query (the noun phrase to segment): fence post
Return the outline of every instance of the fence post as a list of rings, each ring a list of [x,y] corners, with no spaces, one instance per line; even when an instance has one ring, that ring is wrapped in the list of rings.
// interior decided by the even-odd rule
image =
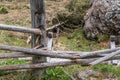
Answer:
[[[51,51],[53,50],[53,33],[52,32],[48,32],[48,38],[47,49]],[[51,58],[49,57],[47,57],[47,62],[50,62]]]
[[[115,39],[116,36],[115,35],[111,35],[110,38],[110,44],[109,45],[110,49],[112,49],[116,48]],[[113,61],[108,61],[109,64],[112,64],[117,63],[117,60],[111,60]]]
[[[42,47],[46,47],[46,27],[45,12],[45,0],[30,0],[31,10],[31,16],[32,24],[32,28],[39,28],[41,30],[42,34],[43,35],[38,35],[32,34],[32,43],[31,44],[32,48],[37,46],[40,45]],[[41,79],[45,72],[45,69],[34,69],[32,72],[32,77],[33,75],[36,80],[37,80]],[[32,62],[34,63],[32,64],[37,63],[41,63],[46,62],[46,57],[44,57],[40,56],[42,57],[34,56]]]
[[[115,36],[114,35],[110,35],[110,39],[109,46],[110,49],[114,49],[115,47]],[[113,64],[113,60],[109,61],[108,60],[108,64]]]

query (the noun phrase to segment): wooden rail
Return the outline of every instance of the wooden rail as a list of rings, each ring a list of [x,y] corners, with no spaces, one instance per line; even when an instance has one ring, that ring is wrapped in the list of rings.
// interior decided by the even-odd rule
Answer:
[[[98,59],[99,58],[92,58],[90,59],[80,59],[70,60],[68,59],[64,61],[58,62],[52,62],[42,63],[30,64],[16,65],[2,66],[0,66],[0,70],[14,70],[27,69],[39,69],[51,67],[61,66],[65,66],[77,64],[84,66],[90,66],[90,64],[89,63],[94,61]],[[120,58],[120,56],[114,56],[114,57],[107,60],[104,61],[113,60],[119,60]]]
[[[30,33],[37,34],[41,34],[41,30],[33,28],[28,28],[24,27],[14,26],[2,24],[0,24],[0,29],[3,30],[14,31],[19,32]]]
[[[14,58],[27,57],[32,57],[34,55],[30,55],[20,52],[15,52],[11,53],[0,53],[0,59],[9,58]]]
[[[35,55],[46,56],[57,58],[61,58],[72,59],[77,59],[90,57],[100,55],[101,53],[104,54],[106,53],[102,53],[104,52],[103,51],[103,50],[91,52],[87,52],[85,53],[87,54],[82,54],[86,52],[78,52],[80,53],[78,54],[74,53],[76,52],[71,52],[74,54],[69,53],[69,50],[68,52],[66,51],[61,51],[63,52],[59,51],[49,51],[37,49],[33,49],[20,47],[14,46],[0,45],[0,50],[5,50],[14,51],[23,52],[23,53]],[[117,48],[113,49],[108,49],[104,50],[104,51],[105,52],[111,52],[118,51],[120,48]]]

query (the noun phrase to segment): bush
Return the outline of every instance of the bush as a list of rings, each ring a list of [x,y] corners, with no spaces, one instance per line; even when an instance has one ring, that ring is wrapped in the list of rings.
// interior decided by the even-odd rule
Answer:
[[[4,14],[8,13],[8,12],[7,8],[3,7],[1,7],[0,10],[0,14]]]
[[[72,0],[65,6],[66,10],[67,11],[62,11],[57,14],[57,18],[55,19],[53,19],[53,24],[55,24],[59,22],[59,21],[63,22],[67,21],[67,23],[65,23],[64,27],[72,29],[80,27],[83,23],[83,18],[85,14],[87,9],[88,9],[89,5],[89,0]]]
[[[66,8],[71,12],[79,12],[82,13],[80,12],[86,10],[89,6],[89,0],[83,0],[85,1],[81,0],[71,0],[69,4],[66,5]]]

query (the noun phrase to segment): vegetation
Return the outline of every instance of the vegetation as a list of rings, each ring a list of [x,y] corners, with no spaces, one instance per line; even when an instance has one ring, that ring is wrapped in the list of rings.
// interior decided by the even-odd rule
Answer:
[[[100,64],[101,65],[97,65],[93,67],[93,69],[102,71],[103,72],[111,72],[118,76],[119,76],[120,72],[119,67],[116,67],[112,65],[108,65]]]
[[[114,77],[118,76],[116,77],[120,78],[119,73],[120,75],[120,67],[117,67],[112,65],[108,65],[100,64],[101,65],[97,65],[93,67],[94,70],[98,70],[102,72],[104,76],[105,75],[108,76],[110,75],[107,75],[111,73],[113,78],[114,75]]]
[[[81,27],[81,26],[83,23],[83,16],[84,16],[86,11],[88,8],[88,2],[90,1],[86,0],[82,1],[83,0],[72,0],[68,2],[70,3],[66,4],[65,9],[66,10],[60,11],[58,12],[56,17],[54,19],[53,17],[52,23],[55,24],[59,22],[66,22],[65,25],[62,26],[66,27],[61,29],[67,30],[65,29],[67,28],[74,29],[80,27]]]
[[[64,44],[65,44],[65,46],[69,49],[67,50],[81,51],[93,51],[103,49],[109,48],[108,40],[108,36],[103,36],[101,42],[88,40],[84,37],[84,34],[81,27],[79,28],[75,30],[74,30],[72,34],[66,35],[68,37],[61,37],[59,41]]]
[[[8,11],[5,7],[1,7],[0,10],[0,14],[4,14],[8,13]]]
[[[47,9],[47,25],[50,26],[59,22],[59,21],[63,21],[62,22],[67,20],[67,23],[62,26],[64,27],[60,29],[65,33],[61,33],[60,37],[59,42],[55,47],[56,50],[65,50],[84,51],[91,51],[108,48],[108,39],[109,37],[105,35],[106,36],[99,35],[101,38],[101,42],[88,40],[84,37],[84,34],[82,30],[83,18],[87,9],[88,9],[89,3],[88,5],[88,0],[67,0],[67,2],[65,2],[61,0],[47,0],[48,3],[46,3]],[[31,26],[29,4],[28,2],[21,1],[17,2],[17,0],[9,0],[8,2],[4,2],[4,5],[7,6],[3,9],[0,8],[0,13],[3,12],[0,15],[0,23],[3,23],[12,25]],[[46,70],[46,74],[43,78],[43,80],[71,80],[71,76],[78,71],[83,70],[84,70],[88,67],[82,67],[79,65],[72,65],[74,66],[63,67],[49,68]],[[22,39],[19,37],[16,38],[16,37],[9,35],[12,33],[8,31],[0,31],[0,44],[2,44],[18,46],[30,47],[30,45],[28,43],[26,46],[26,39]],[[14,71],[13,73],[9,73],[9,71],[4,71],[0,72],[0,80],[35,80],[31,76],[29,71]],[[111,65],[96,65],[98,66],[94,66],[92,69],[101,71],[102,74],[103,72],[103,71],[114,74],[119,77],[120,69],[115,67]],[[0,61],[0,66],[5,65],[22,64],[27,63],[26,61],[17,59],[12,59],[4,60],[4,59]],[[28,34],[14,33],[12,34],[23,35],[28,36]],[[9,51],[1,51],[0,49],[0,53],[7,52]],[[0,3],[1,6],[2,4],[2,8],[3,8],[3,4]],[[59,6],[59,10],[58,7],[55,6]],[[6,13],[7,13],[9,14],[5,14]],[[14,12],[14,16],[13,14]]]
[[[49,68],[46,70],[46,74],[48,75],[44,76],[43,80],[49,80],[47,79],[52,80],[71,80],[71,78],[67,75],[64,73],[63,68],[63,67],[58,67],[54,68]]]

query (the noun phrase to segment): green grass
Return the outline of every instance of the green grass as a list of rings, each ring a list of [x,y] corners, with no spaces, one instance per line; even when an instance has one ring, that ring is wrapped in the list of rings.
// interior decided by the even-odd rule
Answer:
[[[26,62],[27,61],[16,59],[9,59],[5,60],[1,60],[0,62],[0,66],[12,65],[17,64],[25,64]],[[0,71],[0,76],[1,76],[9,74],[10,71]],[[3,80],[5,79],[3,79],[0,77],[0,80]]]
[[[23,64],[27,63],[23,60],[15,59],[10,59],[6,60],[1,60],[0,62],[0,66],[10,65],[19,64]]]
[[[7,8],[4,7],[0,7],[0,14],[4,14],[8,13],[8,12]]]
[[[97,41],[94,41],[88,40],[85,38],[83,33],[82,28],[79,28],[74,31],[73,32],[73,33],[68,34],[66,38],[66,35],[65,37],[61,37],[60,40],[61,43],[65,44],[68,49],[76,51],[91,51],[104,49],[108,48],[108,47],[100,45],[101,44]],[[109,38],[105,39],[107,38],[103,38],[102,42],[103,41],[109,40],[107,39]],[[107,36],[103,36],[105,37]]]
[[[118,77],[120,77],[120,67],[118,67],[111,65],[99,64],[101,65],[97,65],[93,67],[94,70],[98,70],[104,73],[108,72],[106,73],[112,73]]]
[[[0,33],[0,44],[2,44],[14,46],[21,46],[26,47],[30,46],[26,44],[26,40],[15,37],[12,37],[8,35],[10,33],[7,31],[8,32],[4,31],[1,30]]]
[[[7,32],[2,30],[0,32],[0,45],[4,45],[15,46],[26,47],[30,47],[30,45],[26,43],[26,40],[15,37],[11,37],[7,34],[9,34],[8,30]],[[0,50],[0,53],[7,53],[11,51],[4,50]]]
[[[47,79],[52,80],[71,80],[71,78],[63,72],[63,67],[58,67],[54,68],[49,68],[46,70],[46,74],[42,80],[49,80]]]

